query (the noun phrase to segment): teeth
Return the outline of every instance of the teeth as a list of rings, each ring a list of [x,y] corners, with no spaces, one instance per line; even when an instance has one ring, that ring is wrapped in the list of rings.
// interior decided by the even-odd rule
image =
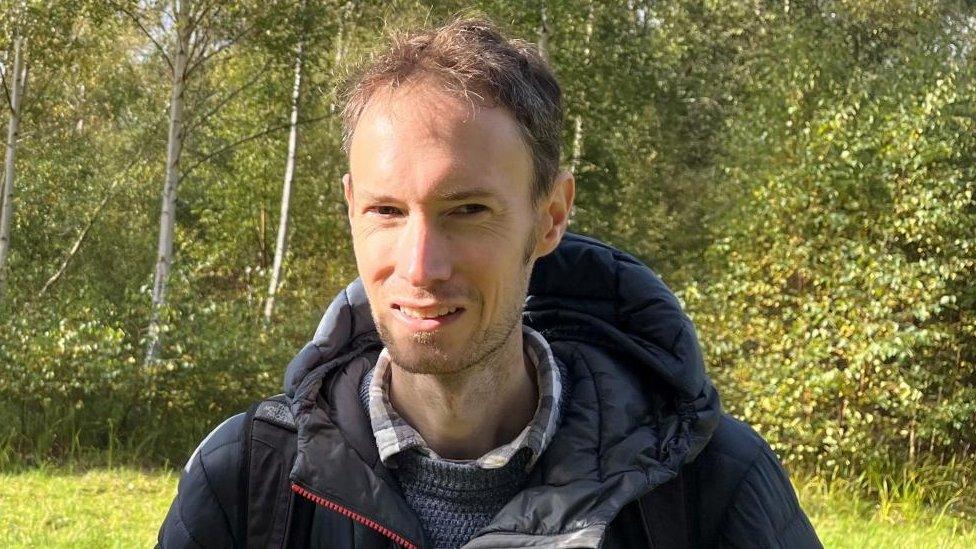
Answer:
[[[401,312],[410,317],[420,319],[430,319],[435,318],[456,312],[459,307],[445,307],[432,311],[428,311],[426,312],[402,306],[400,308]]]

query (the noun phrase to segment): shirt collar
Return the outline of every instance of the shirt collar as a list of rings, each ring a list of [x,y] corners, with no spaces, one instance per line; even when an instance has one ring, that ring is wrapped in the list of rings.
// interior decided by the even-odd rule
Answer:
[[[526,467],[531,467],[546,448],[560,422],[562,394],[562,379],[550,347],[541,334],[523,325],[523,342],[526,355],[535,367],[539,395],[539,399],[534,416],[527,426],[511,441],[488,452],[476,460],[450,460],[475,466],[485,469],[495,469],[507,465],[519,450],[527,449],[531,454]],[[434,459],[443,459],[433,451],[422,437],[394,408],[389,398],[390,368],[390,355],[385,347],[380,354],[368,384],[368,409],[373,431],[381,461],[388,467],[396,467],[394,456],[412,449]]]

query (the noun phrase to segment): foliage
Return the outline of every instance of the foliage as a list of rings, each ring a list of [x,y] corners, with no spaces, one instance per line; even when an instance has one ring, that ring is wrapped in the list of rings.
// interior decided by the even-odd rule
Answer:
[[[976,113],[973,58],[976,14],[969,4],[945,1],[767,3],[755,1],[516,2],[489,0],[478,8],[517,36],[546,40],[546,51],[564,87],[566,111],[565,162],[575,164],[579,188],[572,230],[593,234],[640,256],[678,289],[696,323],[727,409],[752,423],[789,462],[834,478],[875,468],[886,475],[914,462],[952,468],[959,482],[973,482],[966,468],[976,447],[976,253]],[[443,20],[468,6],[458,1],[347,2],[336,0],[241,2],[215,15],[204,47],[222,50],[190,80],[169,303],[162,312],[163,347],[159,362],[142,366],[166,151],[170,69],[158,49],[167,47],[167,2],[26,3],[28,17],[15,19],[12,0],[0,0],[0,66],[6,66],[14,29],[26,36],[30,79],[18,147],[13,236],[6,291],[0,302],[0,468],[63,459],[89,451],[121,453],[144,463],[181,462],[208,429],[257,398],[279,391],[283,366],[309,336],[330,298],[356,275],[339,184],[344,170],[336,89],[351,67],[381,45],[383,29]],[[302,39],[307,56],[288,252],[272,325],[260,320],[275,242],[295,48]]]
[[[885,34],[884,23],[859,23],[852,40],[864,39],[871,56],[846,48],[853,32],[844,26],[807,28],[790,23],[787,35],[771,35],[769,47],[779,44],[797,62],[774,70],[738,116],[727,121],[732,132],[720,186],[739,190],[708,253],[715,276],[688,286],[685,297],[703,334],[731,411],[746,418],[793,460],[831,469],[849,470],[868,461],[892,457],[909,462],[926,453],[941,458],[967,454],[972,447],[976,372],[976,293],[970,282],[976,272],[976,145],[973,120],[972,66],[949,47],[957,37],[955,14],[921,9],[905,17],[917,41],[906,44],[903,33]],[[810,49],[814,41],[829,57]]]

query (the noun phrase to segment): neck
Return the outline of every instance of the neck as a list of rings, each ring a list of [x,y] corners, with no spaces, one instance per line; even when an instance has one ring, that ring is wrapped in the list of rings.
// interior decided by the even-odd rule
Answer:
[[[408,423],[416,429],[433,451],[444,458],[459,460],[477,459],[489,451],[514,439],[531,420],[537,407],[538,398],[535,368],[524,356],[521,325],[514,329],[506,344],[484,362],[467,368],[461,372],[445,375],[419,374],[407,372],[393,364],[391,372],[390,395],[392,404]]]

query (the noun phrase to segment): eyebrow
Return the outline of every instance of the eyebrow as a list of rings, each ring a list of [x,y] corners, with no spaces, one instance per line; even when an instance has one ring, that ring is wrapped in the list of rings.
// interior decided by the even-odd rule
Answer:
[[[438,194],[437,198],[444,201],[460,201],[479,198],[491,198],[495,196],[495,193],[489,190],[480,188],[473,188],[475,189],[455,190],[451,190]]]
[[[491,198],[495,197],[495,193],[487,189],[479,188],[472,189],[450,190],[438,193],[435,198],[442,201],[460,201],[483,198]],[[360,190],[365,200],[373,202],[396,202],[400,200],[390,195],[382,194],[376,195],[364,190]]]

